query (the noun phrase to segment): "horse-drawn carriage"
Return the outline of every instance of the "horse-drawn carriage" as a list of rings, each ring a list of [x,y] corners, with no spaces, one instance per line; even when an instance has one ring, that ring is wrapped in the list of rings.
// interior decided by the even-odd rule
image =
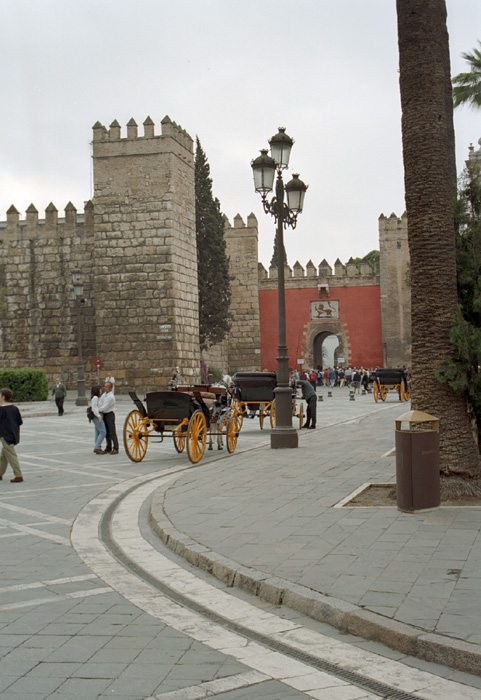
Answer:
[[[126,453],[132,461],[139,462],[144,458],[150,437],[158,437],[161,443],[168,434],[172,436],[175,449],[181,454],[186,446],[189,460],[195,464],[202,458],[207,442],[212,450],[215,438],[219,449],[223,449],[223,439],[226,438],[226,446],[229,453],[234,452],[239,434],[241,423],[230,408],[226,388],[207,385],[194,386],[179,386],[177,391],[162,391],[147,393],[144,405],[135,392],[128,392],[137,408],[129,413],[124,424],[123,436]]]
[[[377,369],[374,376],[373,391],[375,401],[378,402],[379,398],[383,401],[385,401],[388,393],[391,391],[397,392],[400,401],[409,401],[411,394],[410,384],[407,373],[404,369]]]
[[[271,427],[276,428],[276,411],[274,390],[277,385],[277,375],[273,372],[238,372],[233,376],[234,387],[233,391],[232,408],[241,425],[243,418],[247,415],[252,418],[259,417],[260,428],[263,428],[265,419],[269,418]],[[302,426],[304,415],[304,406],[302,402],[298,403],[293,389],[292,410],[292,416],[300,419],[299,427]]]

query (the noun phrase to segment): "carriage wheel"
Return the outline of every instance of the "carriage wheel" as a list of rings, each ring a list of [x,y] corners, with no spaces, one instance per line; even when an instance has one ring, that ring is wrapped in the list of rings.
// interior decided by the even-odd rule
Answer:
[[[206,443],[207,431],[207,424],[205,416],[201,410],[196,410],[191,417],[188,425],[186,438],[187,442],[187,451],[190,461],[195,464],[201,459],[204,453]]]
[[[385,385],[381,385],[380,388],[380,394],[381,400],[384,402],[386,400],[387,394],[387,389]]]
[[[273,430],[276,426],[276,407],[275,400],[274,400],[271,405],[270,412],[270,419],[271,427]]]
[[[404,400],[406,401],[409,401],[411,397],[411,388],[409,384],[407,382],[406,385],[404,396]]]
[[[405,386],[404,381],[401,381],[399,387],[399,399],[402,403],[405,399]]]
[[[229,420],[227,424],[227,437],[226,439],[227,451],[232,454],[235,450],[240,430],[238,419],[236,416],[232,416]]]
[[[299,418],[299,429],[301,429],[303,424],[304,418],[304,404],[302,403],[300,403]]]
[[[244,405],[236,399],[233,399],[232,403],[232,407],[233,415],[238,419],[239,425],[239,430],[241,429],[243,422],[243,418],[245,410]]]
[[[376,403],[378,402],[379,398],[379,386],[377,382],[375,380],[373,388],[374,392],[374,398]]]
[[[173,434],[173,440],[175,449],[178,453],[182,453],[185,447],[186,439],[186,433],[181,431],[182,430],[177,427]]]
[[[143,431],[147,428],[144,423],[142,414],[137,410],[133,410],[127,416],[124,424],[123,437],[125,450],[129,458],[134,462],[140,462],[144,457],[146,453],[148,444],[148,435]]]

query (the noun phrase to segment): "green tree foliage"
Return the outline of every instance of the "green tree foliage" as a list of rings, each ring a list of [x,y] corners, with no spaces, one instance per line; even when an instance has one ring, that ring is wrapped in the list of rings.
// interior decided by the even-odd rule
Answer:
[[[229,268],[229,261],[226,255],[226,246],[224,236],[224,222],[218,199],[213,197],[209,163],[197,137],[196,143],[195,170],[196,234],[197,238],[199,309],[199,329],[200,345],[203,350],[223,340],[230,328],[231,317],[229,310],[231,295]]]
[[[380,250],[372,250],[363,258],[353,258],[359,272],[360,268],[362,262],[368,262],[370,266],[372,271],[374,272],[376,263],[379,259],[380,255]]]
[[[460,179],[459,196],[455,206],[457,271],[458,304],[450,334],[450,338],[453,349],[453,355],[445,359],[437,371],[437,378],[445,382],[456,392],[466,396],[470,410],[476,421],[479,436],[481,437],[481,172],[476,164],[469,163]]]
[[[274,243],[273,254],[270,262],[270,266],[278,267],[279,259],[279,248],[277,232],[276,233]],[[283,252],[284,266],[288,265],[287,264],[287,258],[285,246],[283,248]]]
[[[470,66],[470,71],[459,74],[453,78],[453,95],[455,107],[465,104],[472,107],[477,108],[481,108],[481,50],[476,48],[470,53],[463,53],[462,57],[467,61]],[[481,42],[478,42],[481,48]]]

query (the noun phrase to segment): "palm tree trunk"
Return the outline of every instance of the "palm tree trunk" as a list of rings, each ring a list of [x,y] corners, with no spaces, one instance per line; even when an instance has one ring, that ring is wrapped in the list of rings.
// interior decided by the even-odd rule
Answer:
[[[403,151],[409,246],[411,259],[413,408],[436,415],[440,420],[441,466],[443,472],[475,476],[481,473],[479,454],[473,438],[465,399],[437,380],[433,372],[444,357],[452,353],[449,334],[457,302],[455,244],[455,234],[452,210],[454,133],[452,122],[452,100],[447,99],[447,85],[450,78],[449,46],[447,29],[445,0],[397,0]]]

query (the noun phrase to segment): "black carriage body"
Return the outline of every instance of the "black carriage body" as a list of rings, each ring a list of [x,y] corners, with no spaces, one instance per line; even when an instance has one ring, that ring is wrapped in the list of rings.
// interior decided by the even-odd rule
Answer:
[[[398,385],[402,382],[407,383],[407,375],[405,370],[401,369],[377,369],[375,372],[375,378],[378,384],[383,385]]]
[[[243,402],[271,402],[275,399],[274,390],[277,385],[277,375],[273,372],[237,372],[233,378],[236,389],[236,398]]]
[[[179,424],[185,419],[190,419],[195,410],[200,409],[205,413],[204,406],[196,399],[189,394],[185,393],[168,391],[146,393],[146,408],[135,392],[129,392],[130,396],[143,417],[151,419],[157,431],[161,431],[165,428],[171,428]]]

